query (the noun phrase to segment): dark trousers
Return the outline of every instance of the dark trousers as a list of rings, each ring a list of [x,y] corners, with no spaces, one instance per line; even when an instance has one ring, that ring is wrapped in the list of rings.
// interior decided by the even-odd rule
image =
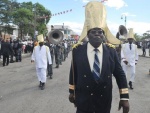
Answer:
[[[146,50],[144,48],[143,50],[143,56],[147,55],[146,54]]]
[[[48,64],[47,66],[48,76],[52,76],[53,75],[52,64],[50,65]]]
[[[0,59],[1,57],[1,49],[0,51]]]
[[[55,54],[55,58],[56,66],[59,66],[60,62],[60,54],[56,53]]]
[[[11,54],[10,63],[11,63],[15,62],[13,60],[13,54]]]
[[[4,67],[6,63],[7,66],[9,63],[9,55],[3,55],[3,65]],[[6,61],[7,59],[7,63]]]
[[[77,109],[76,113],[97,113],[95,112],[90,112],[82,111],[78,109]]]

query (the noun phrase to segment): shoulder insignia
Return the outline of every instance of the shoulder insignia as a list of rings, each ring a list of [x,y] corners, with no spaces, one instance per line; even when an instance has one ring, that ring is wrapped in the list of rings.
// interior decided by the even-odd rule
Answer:
[[[107,46],[111,48],[114,48],[115,50],[115,46],[113,44],[107,43],[106,44]]]
[[[73,45],[72,47],[73,49],[79,47],[77,46],[82,45],[82,42],[78,42],[78,43]]]

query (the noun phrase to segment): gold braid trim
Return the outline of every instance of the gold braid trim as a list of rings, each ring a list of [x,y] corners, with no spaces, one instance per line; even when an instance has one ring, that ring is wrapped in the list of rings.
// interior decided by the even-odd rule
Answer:
[[[128,88],[123,88],[125,89],[120,89],[120,94],[128,94],[129,92],[128,93]]]
[[[105,44],[110,47],[115,49],[116,48],[113,44],[107,43]]]
[[[76,45],[75,43],[72,48],[75,48],[82,44],[83,43],[79,41]]]

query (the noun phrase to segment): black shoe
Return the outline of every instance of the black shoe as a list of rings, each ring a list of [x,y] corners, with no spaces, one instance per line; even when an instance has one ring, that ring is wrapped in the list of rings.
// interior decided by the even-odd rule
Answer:
[[[50,76],[50,79],[52,79],[52,76]]]
[[[45,83],[42,83],[41,90],[44,90],[45,88]]]
[[[10,63],[14,63],[14,61],[10,61]]]
[[[39,87],[43,86],[42,85],[42,82],[40,81]]]
[[[56,67],[57,68],[59,68],[58,64]]]
[[[130,89],[134,89],[132,85],[132,82],[130,80],[129,83]]]

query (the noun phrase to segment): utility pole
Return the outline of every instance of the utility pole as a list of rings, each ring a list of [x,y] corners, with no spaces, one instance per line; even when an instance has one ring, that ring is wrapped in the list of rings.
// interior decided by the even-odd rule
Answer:
[[[34,41],[36,38],[36,4],[33,8],[34,18]]]

